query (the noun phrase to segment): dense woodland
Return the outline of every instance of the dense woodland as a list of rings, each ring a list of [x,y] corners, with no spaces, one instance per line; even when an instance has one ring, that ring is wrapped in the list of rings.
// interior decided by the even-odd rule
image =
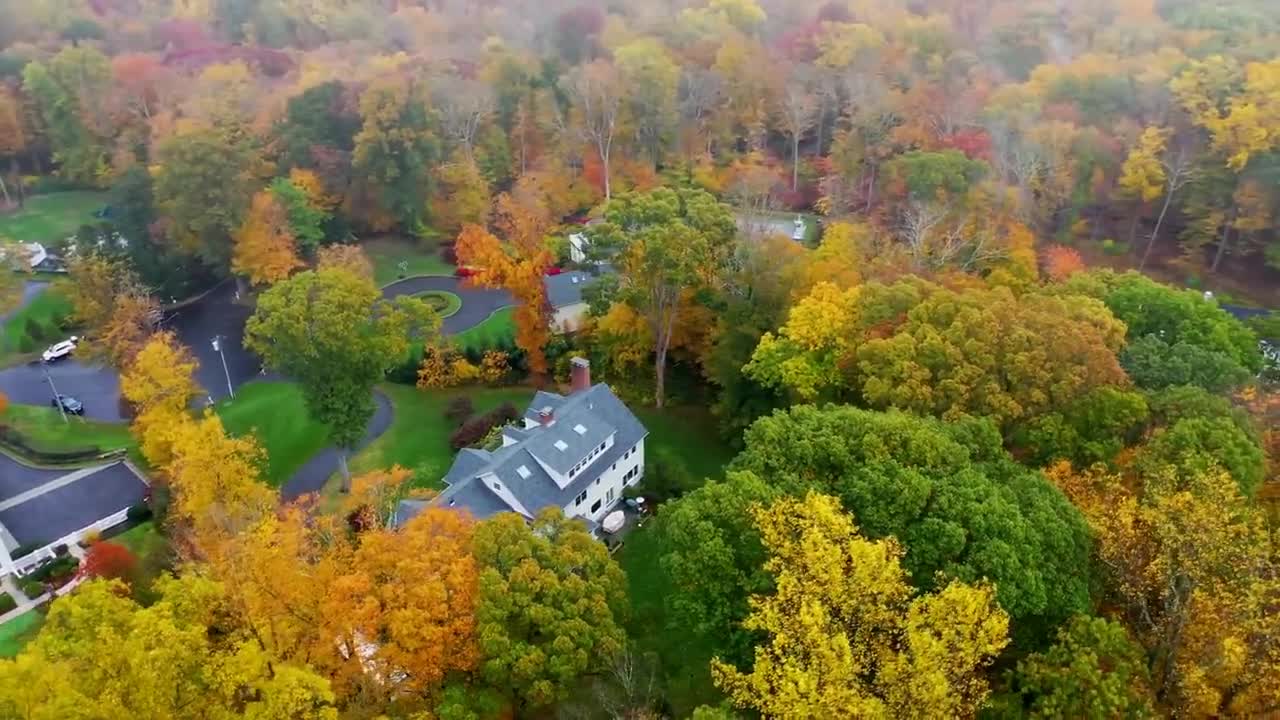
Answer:
[[[91,188],[110,191],[110,213],[71,241],[71,291],[93,355],[120,370],[142,456],[163,487],[159,512],[180,560],[175,574],[145,588],[94,580],[53,605],[42,633],[14,660],[0,662],[0,715],[25,718],[414,718],[1257,717],[1280,711],[1280,559],[1273,508],[1280,451],[1280,376],[1258,339],[1280,336],[1274,320],[1238,321],[1217,302],[1276,303],[1280,281],[1280,6],[1268,0],[747,0],[347,2],[343,0],[0,0],[0,202],[19,207],[32,193]],[[189,350],[153,325],[158,309],[234,276],[255,308],[245,340],[267,367],[297,380],[337,446],[352,448],[373,412],[370,388],[405,371],[424,391],[518,375],[541,387],[562,380],[575,353],[636,406],[709,405],[736,457],[716,478],[651,467],[643,490],[662,504],[652,524],[666,593],[661,633],[685,641],[700,670],[642,652],[629,626],[628,579],[606,547],[554,511],[529,524],[512,514],[481,522],[440,507],[395,530],[388,521],[411,476],[399,467],[348,477],[342,497],[285,506],[262,481],[262,447],[189,408],[200,394]],[[382,300],[361,245],[382,235],[408,238],[481,286],[508,288],[517,300],[515,347],[472,363],[442,337],[433,311],[417,299]],[[587,268],[612,267],[591,286],[589,321],[569,337],[552,333],[543,276],[569,266],[568,233],[590,239]],[[803,243],[778,232],[800,213],[822,227]],[[701,683],[698,708],[673,705],[671,688]]]

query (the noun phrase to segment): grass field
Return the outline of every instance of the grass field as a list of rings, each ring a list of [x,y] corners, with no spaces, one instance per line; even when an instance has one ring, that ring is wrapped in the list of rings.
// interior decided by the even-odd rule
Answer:
[[[5,623],[0,626],[0,657],[7,658],[14,658],[29,641],[35,637],[45,620],[44,612],[39,609],[33,609]]]
[[[422,391],[409,386],[388,384],[381,387],[391,401],[394,409],[394,420],[387,432],[351,459],[351,470],[356,473],[398,465],[413,470],[420,470],[423,477],[438,479],[447,471],[455,454],[447,440],[455,428],[443,417],[448,400],[463,395],[471,398],[477,413],[483,413],[509,401],[523,409],[533,395],[529,388],[465,388],[442,391]],[[427,487],[439,487],[428,481]]]
[[[169,542],[161,535],[152,521],[147,521],[133,527],[121,534],[109,539],[126,547],[136,556],[140,558],[151,555],[157,552],[165,552]]]
[[[327,428],[309,417],[300,388],[296,384],[281,382],[253,382],[239,389],[234,400],[225,400],[217,405],[217,411],[228,431],[237,437],[253,433],[267,454],[268,461],[265,479],[274,486],[279,487],[313,456],[328,445]]]
[[[131,448],[134,444],[127,424],[96,421],[68,415],[68,421],[64,422],[58,410],[54,407],[12,404],[0,418],[5,423],[22,435],[30,448],[38,452],[60,453],[96,449],[104,452],[114,450]]]
[[[423,275],[453,275],[455,268],[442,260],[433,243],[417,243],[407,240],[388,238],[379,238],[364,243],[363,248],[373,263],[375,280],[380,287],[402,278]]]
[[[61,240],[75,233],[81,226],[94,220],[92,213],[102,207],[106,200],[106,194],[97,192],[65,192],[28,197],[25,208],[17,212],[0,214],[0,236],[23,242],[49,243]]]
[[[481,350],[508,345],[513,341],[515,334],[513,318],[514,308],[505,308],[496,312],[480,324],[453,337],[454,342],[459,348]]]
[[[66,323],[73,309],[70,300],[56,289],[47,288],[41,292],[26,306],[9,317],[0,328],[0,363],[14,355],[34,352],[61,339],[66,334],[62,328]]]

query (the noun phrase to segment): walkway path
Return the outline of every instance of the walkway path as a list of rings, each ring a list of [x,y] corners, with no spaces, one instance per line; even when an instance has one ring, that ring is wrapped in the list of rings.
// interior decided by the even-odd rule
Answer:
[[[315,455],[294,474],[284,485],[281,490],[282,499],[290,501],[308,493],[319,492],[327,481],[339,468],[339,452],[336,448],[330,447]],[[376,410],[366,430],[365,436],[355,451],[362,450],[388,430],[394,419],[394,412],[390,401],[383,393],[375,391],[374,395]]]

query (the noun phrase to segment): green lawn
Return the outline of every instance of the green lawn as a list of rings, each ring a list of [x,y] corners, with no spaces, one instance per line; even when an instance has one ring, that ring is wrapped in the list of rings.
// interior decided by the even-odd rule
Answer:
[[[462,301],[457,294],[445,291],[429,291],[416,295],[435,310],[437,315],[442,319],[450,317],[455,314],[461,309]]]
[[[239,389],[234,400],[225,400],[217,405],[217,410],[228,432],[237,436],[253,433],[267,454],[268,461],[265,479],[274,486],[280,486],[313,456],[328,445],[327,428],[309,417],[300,388],[296,384],[283,382],[253,382]]]
[[[379,286],[384,286],[404,277],[410,277],[422,275],[438,275],[451,276],[456,269],[442,260],[435,242],[418,242],[389,238],[379,238],[363,243],[363,248],[373,263],[375,280]]]
[[[428,479],[426,486],[439,487],[437,480],[447,471],[455,453],[447,441],[454,429],[443,416],[449,399],[464,395],[471,398],[477,413],[482,413],[510,401],[523,411],[532,396],[531,389],[520,387],[491,389],[487,388],[464,388],[436,391],[422,391],[409,386],[388,384],[381,387],[391,401],[394,409],[394,420],[387,432],[354,457],[350,463],[353,473],[398,466],[421,471]]]
[[[83,225],[94,222],[92,214],[106,203],[106,193],[77,191],[58,193],[29,197],[23,210],[13,213],[0,214],[0,236],[23,242],[49,243],[61,240],[73,234]]]
[[[514,340],[515,330],[513,318],[514,308],[505,308],[496,312],[480,324],[453,337],[454,342],[459,348],[481,350],[508,345]]]
[[[733,458],[735,454],[720,437],[716,420],[709,410],[703,407],[681,406],[660,410],[642,407],[631,408],[649,431],[645,449],[646,457],[670,457],[681,462],[698,481],[722,477],[724,468]]]
[[[665,687],[664,695],[671,704],[675,717],[688,717],[697,705],[718,703],[723,697],[711,684],[709,665],[714,649],[685,634],[673,632],[666,626],[664,600],[669,593],[666,577],[659,564],[660,552],[653,522],[628,535],[617,559],[627,575],[633,613],[629,630],[642,652],[655,653],[659,658]],[[647,462],[658,457],[666,457],[682,463],[697,480],[720,477],[734,453],[719,437],[715,419],[705,407],[684,406],[662,409],[632,408],[649,431],[645,450]]]
[[[127,547],[136,557],[142,558],[158,552],[167,552],[168,542],[166,538],[160,534],[153,521],[147,521],[133,527],[123,533],[110,538],[109,540]]]
[[[45,621],[45,614],[39,609],[33,609],[5,623],[0,626],[0,657],[7,658],[14,658],[28,642],[34,638]]]
[[[63,453],[96,449],[103,452],[131,448],[134,443],[127,424],[91,420],[69,415],[65,423],[58,410],[49,406],[40,406],[12,404],[0,418],[4,423],[22,435],[30,448],[38,452]]]
[[[24,308],[14,313],[0,328],[0,363],[14,355],[34,352],[62,339],[65,334],[63,328],[73,310],[70,300],[56,289],[48,288],[39,294]]]

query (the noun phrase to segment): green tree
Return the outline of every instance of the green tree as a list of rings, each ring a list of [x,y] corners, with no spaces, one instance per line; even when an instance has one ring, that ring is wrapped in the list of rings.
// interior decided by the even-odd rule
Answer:
[[[901,181],[910,195],[922,201],[931,201],[946,195],[957,197],[963,197],[970,188],[988,173],[989,168],[984,162],[970,159],[958,150],[946,150],[939,152],[913,151],[905,153],[887,165],[890,176]]]
[[[787,495],[798,496],[813,490],[834,496],[859,520],[864,535],[873,539],[894,535],[906,549],[903,564],[916,586],[929,591],[950,577],[968,582],[983,578],[995,583],[1000,604],[1013,619],[1017,638],[1034,637],[1067,617],[1089,609],[1089,534],[1079,513],[1042,475],[1016,465],[1004,451],[1000,436],[989,422],[970,419],[950,423],[893,412],[879,413],[843,406],[797,406],[757,421],[746,434],[746,450],[732,463],[732,469],[751,471]]]
[[[157,153],[158,170],[154,185],[155,202],[172,236],[180,246],[197,255],[207,265],[221,272],[228,270],[230,263],[232,234],[241,226],[252,195],[246,172],[251,157],[243,145],[228,141],[216,130],[202,129],[173,136],[160,144]]]
[[[313,204],[306,191],[296,185],[287,178],[280,177],[273,180],[269,187],[272,194],[284,209],[295,240],[298,246],[308,252],[313,252],[325,236],[325,224],[331,219],[331,214]]]
[[[1141,393],[1110,387],[1093,389],[1062,410],[1039,418],[1014,433],[1015,443],[1031,452],[1034,460],[1042,464],[1061,459],[1068,459],[1078,467],[1086,467],[1098,462],[1110,462],[1123,449],[1137,440],[1140,433],[1145,429],[1149,416],[1148,400]]]
[[[1149,675],[1143,648],[1131,639],[1123,625],[1103,618],[1077,616],[1059,630],[1057,642],[1045,652],[1034,654],[1019,663],[1014,677],[1017,689],[1028,701],[1030,718],[1141,718],[1156,717]]]
[[[34,100],[60,174],[69,180],[90,185],[102,185],[109,171],[110,136],[111,132],[106,111],[112,76],[109,60],[95,47],[65,47],[45,63],[37,61],[29,62],[23,70],[23,84],[26,94]]]
[[[280,147],[281,170],[286,171],[295,167],[315,168],[317,163],[315,151],[333,150],[347,152],[353,149],[355,136],[360,127],[360,116],[356,113],[354,100],[347,97],[349,93],[337,80],[310,87],[288,101],[284,117],[274,131]]]
[[[423,231],[428,199],[432,194],[434,182],[432,169],[439,159],[440,151],[434,116],[428,110],[422,92],[415,84],[402,81],[387,81],[372,85],[360,96],[361,129],[355,137],[353,168],[363,185],[366,195],[360,200],[372,206],[363,210],[366,219],[375,230],[386,230],[396,224],[411,232]]]
[[[476,527],[473,549],[480,568],[477,632],[483,658],[481,671],[497,687],[509,689],[524,706],[543,707],[565,698],[583,675],[601,670],[605,662],[624,649],[626,638],[622,625],[628,613],[625,576],[601,542],[596,541],[578,520],[565,518],[558,508],[545,510],[531,524],[515,513],[501,513]]]
[[[1137,386],[1145,389],[1158,390],[1174,386],[1194,385],[1215,393],[1224,393],[1243,385],[1251,379],[1252,373],[1229,354],[1182,340],[1171,344],[1155,335],[1146,335],[1131,341],[1120,356],[1121,365]]]
[[[259,297],[257,309],[246,325],[245,345],[263,358],[267,366],[301,382],[311,417],[327,425],[331,441],[343,450],[339,458],[344,476],[344,491],[349,489],[350,477],[346,467],[346,455],[362,438],[375,409],[371,391],[390,369],[402,362],[412,340],[431,342],[440,320],[423,301],[413,298],[383,299],[371,280],[337,269],[303,272],[273,286]]]
[[[1241,494],[1251,498],[1261,484],[1266,472],[1266,456],[1256,436],[1248,432],[1228,417],[1187,417],[1157,431],[1139,453],[1136,461],[1145,474],[1159,475],[1162,468],[1172,467],[1177,478],[1182,479],[1205,474],[1217,467],[1224,469],[1238,483]]]
[[[780,493],[750,472],[734,472],[722,481],[713,481],[678,500],[662,505],[657,528],[661,544],[661,566],[671,581],[673,592],[665,599],[672,630],[710,639],[718,654],[735,662],[749,659],[752,647],[758,638],[740,626],[749,612],[748,596],[766,593],[772,587],[771,579],[763,568],[766,556],[749,511],[756,504],[768,504]]]
[[[702,190],[661,188],[648,193],[623,195],[610,202],[605,211],[606,222],[590,229],[593,251],[613,258],[621,271],[617,299],[628,304],[645,318],[654,341],[655,403],[660,408],[664,404],[667,357],[683,306],[695,292],[715,285],[731,251],[736,228],[730,209]]]

